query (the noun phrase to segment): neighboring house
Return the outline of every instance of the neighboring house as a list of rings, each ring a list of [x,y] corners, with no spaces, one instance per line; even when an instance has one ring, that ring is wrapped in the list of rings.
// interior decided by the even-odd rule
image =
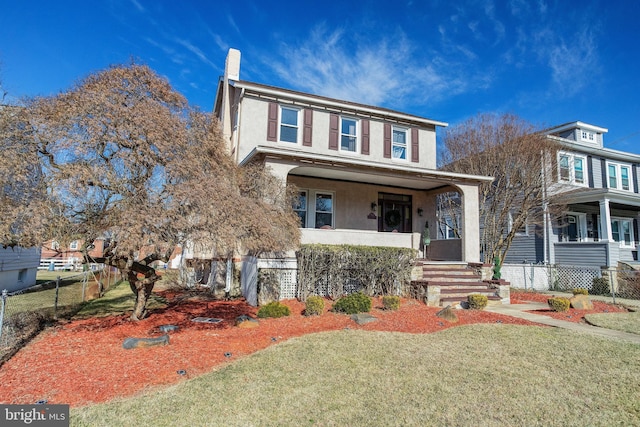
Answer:
[[[40,258],[40,248],[35,247],[33,248],[11,247],[4,248],[0,246],[0,292],[5,289],[9,292],[20,290],[36,285],[36,276]]]
[[[548,216],[541,227],[526,226],[514,241],[505,261],[509,263],[545,263],[566,265],[616,267],[619,261],[626,262],[637,261],[637,250],[639,238],[638,225],[640,202],[638,170],[640,163],[640,155],[605,148],[602,143],[607,129],[578,121],[561,125],[544,131],[548,137],[559,143],[561,148],[556,154],[557,168],[555,176],[548,178],[548,193],[551,198],[560,196],[568,208],[559,221],[551,221]]]
[[[437,240],[435,226],[430,227],[429,259],[479,262],[478,205],[478,185],[490,178],[438,171],[436,167],[436,127],[445,127],[446,123],[392,110],[240,80],[240,52],[231,48],[227,59],[224,76],[220,79],[214,105],[214,114],[220,121],[230,152],[240,165],[258,161],[269,167],[273,173],[287,183],[294,184],[300,191],[298,202],[294,208],[299,215],[302,232],[301,243],[349,244],[414,248],[424,254],[423,233],[427,224],[436,225],[436,195],[445,191],[458,191],[462,200],[461,239]]]
[[[49,269],[52,264],[56,270],[65,269],[70,270],[79,268],[83,260],[83,255],[81,251],[84,242],[80,240],[76,240],[69,243],[67,247],[63,246],[57,241],[50,240],[44,243],[41,250],[40,269]],[[101,239],[97,239],[93,244],[93,248],[89,251],[90,263],[92,258],[103,257],[104,246],[105,242]]]

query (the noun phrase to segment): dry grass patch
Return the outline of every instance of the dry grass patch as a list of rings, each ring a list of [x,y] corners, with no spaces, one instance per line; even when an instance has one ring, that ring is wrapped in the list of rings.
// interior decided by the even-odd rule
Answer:
[[[625,313],[601,313],[589,314],[585,316],[585,320],[590,324],[601,327],[636,334],[640,334],[640,312],[629,312]]]
[[[287,341],[228,365],[216,371],[162,390],[155,390],[133,398],[71,410],[71,426],[147,425],[160,426],[266,426],[341,425],[358,426],[381,425],[437,425],[468,426],[539,425],[552,426],[583,425],[586,419],[592,425],[640,425],[640,346],[551,328],[504,325],[472,325],[426,335],[347,330],[309,335]]]

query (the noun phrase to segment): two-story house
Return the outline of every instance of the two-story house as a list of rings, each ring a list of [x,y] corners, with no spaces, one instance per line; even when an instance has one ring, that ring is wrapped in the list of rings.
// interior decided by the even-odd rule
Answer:
[[[401,247],[423,250],[423,232],[428,223],[435,225],[436,194],[446,191],[457,191],[462,199],[462,240],[436,240],[435,227],[431,227],[431,242],[428,253],[431,259],[479,262],[478,205],[478,184],[492,178],[436,171],[436,128],[448,125],[443,122],[387,109],[240,80],[240,52],[231,48],[227,57],[224,76],[220,79],[214,105],[214,113],[220,121],[230,151],[240,165],[260,161],[286,183],[294,184],[300,190],[298,202],[294,208],[299,215],[303,243],[346,244]]]
[[[544,224],[535,231],[533,226],[527,227],[515,240],[505,262],[511,263],[532,262],[541,262],[564,265],[616,267],[619,261],[628,262],[637,261],[638,229],[638,220],[640,212],[640,202],[638,170],[640,163],[640,155],[604,148],[603,141],[607,129],[578,121],[563,124],[546,130],[546,134],[561,146],[555,157],[557,165],[555,176],[548,178],[547,192],[550,200],[560,197],[567,209],[559,220],[545,219]]]

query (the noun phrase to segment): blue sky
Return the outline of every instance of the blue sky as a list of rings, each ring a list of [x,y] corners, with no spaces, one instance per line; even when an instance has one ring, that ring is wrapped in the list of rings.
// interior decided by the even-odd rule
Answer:
[[[598,1],[541,0],[481,1],[371,1],[367,0],[331,2],[282,1],[148,0],[57,0],[0,0],[0,78],[5,90],[13,97],[56,94],[91,72],[136,59],[168,78],[174,87],[202,109],[211,111],[218,77],[222,73],[227,49],[233,46],[242,52],[241,79],[380,106],[455,124],[480,112],[514,113],[539,126],[550,126],[578,120],[607,128],[605,147],[640,154],[640,0]]]

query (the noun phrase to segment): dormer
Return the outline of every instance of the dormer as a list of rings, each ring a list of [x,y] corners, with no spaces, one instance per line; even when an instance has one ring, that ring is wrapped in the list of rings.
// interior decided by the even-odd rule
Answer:
[[[552,128],[546,130],[545,133],[548,135],[557,137],[566,140],[569,142],[592,148],[603,148],[603,135],[608,132],[608,129],[578,121],[568,123]]]

